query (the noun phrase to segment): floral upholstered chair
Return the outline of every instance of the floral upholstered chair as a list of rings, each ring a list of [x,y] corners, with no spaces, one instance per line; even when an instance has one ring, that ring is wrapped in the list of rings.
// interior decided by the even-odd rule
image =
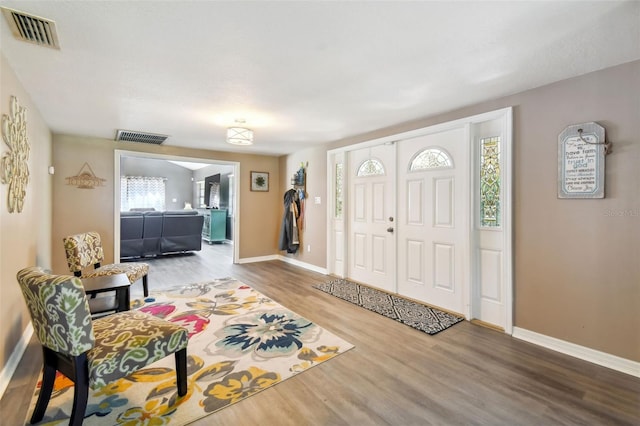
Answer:
[[[120,274],[126,274],[131,284],[142,278],[144,294],[146,298],[148,295],[148,284],[147,279],[149,268],[147,263],[138,262],[109,264],[101,266],[101,264],[104,260],[104,252],[101,243],[100,235],[96,232],[88,232],[65,237],[64,236],[63,241],[69,270],[77,277],[87,278],[100,276]],[[91,265],[95,268],[83,274],[83,270]]]
[[[87,404],[89,388],[95,389],[140,370],[146,366],[171,354],[175,354],[178,395],[183,397],[187,391],[187,357],[188,329],[173,323],[136,310],[117,313],[103,318],[92,320],[85,293],[79,277],[51,275],[36,267],[19,270],[17,278],[32,319],[34,330],[42,346],[44,363],[41,390],[30,421],[36,423],[43,419],[52,391],[57,370],[74,382],[74,401],[69,425],[82,425]]]

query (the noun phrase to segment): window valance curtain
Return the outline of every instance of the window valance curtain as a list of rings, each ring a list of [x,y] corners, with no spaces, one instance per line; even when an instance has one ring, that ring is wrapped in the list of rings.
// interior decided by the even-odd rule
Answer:
[[[166,178],[160,177],[121,176],[121,211],[128,211],[133,208],[153,208],[159,211],[165,211],[165,200]]]

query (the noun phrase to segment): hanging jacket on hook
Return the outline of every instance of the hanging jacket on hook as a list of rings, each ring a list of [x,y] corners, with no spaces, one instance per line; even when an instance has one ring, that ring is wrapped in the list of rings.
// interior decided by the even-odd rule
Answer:
[[[279,239],[279,250],[285,250],[289,253],[296,253],[300,244],[299,239],[299,231],[297,223],[300,211],[300,201],[296,190],[290,189],[284,193],[284,211]]]

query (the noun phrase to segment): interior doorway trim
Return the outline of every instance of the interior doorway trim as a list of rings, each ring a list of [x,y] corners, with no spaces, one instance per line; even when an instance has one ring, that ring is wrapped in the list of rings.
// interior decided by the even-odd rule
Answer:
[[[183,156],[151,153],[139,151],[114,150],[114,236],[120,236],[120,193],[121,189],[120,184],[120,166],[122,157],[134,157],[172,161],[194,162],[206,164],[232,166],[235,179],[233,179],[234,190],[233,209],[237,216],[240,208],[240,198],[239,196],[241,175],[239,162],[199,158]],[[238,237],[240,234],[240,224],[239,217],[235,217],[233,221],[233,263],[239,263],[240,242]],[[114,237],[114,259],[120,259],[120,247]]]
[[[345,159],[349,151],[388,143],[392,143],[424,135],[462,127],[468,128],[472,125],[498,119],[503,119],[504,148],[502,153],[504,162],[503,167],[504,172],[503,191],[506,201],[503,205],[503,239],[505,258],[502,268],[505,287],[504,333],[511,335],[513,331],[513,208],[513,107],[505,108],[433,125],[334,149],[327,151],[327,221],[326,225],[327,233],[327,269],[328,273],[344,278],[347,274],[347,261],[337,261],[335,253],[340,253],[344,256],[349,253],[346,237],[339,240],[334,233],[336,201],[335,168],[337,162],[347,163]],[[473,318],[472,293],[474,289],[470,279],[464,291],[465,315],[467,319]],[[345,212],[349,195],[347,189],[349,185],[343,177],[342,201]],[[472,202],[472,191],[475,186],[472,179],[470,187],[470,202]],[[472,253],[468,253],[469,262],[473,262],[475,258]],[[345,227],[348,213],[342,213]],[[472,166],[469,173],[475,173]],[[472,143],[469,136],[467,142]],[[341,233],[346,234],[343,228]]]

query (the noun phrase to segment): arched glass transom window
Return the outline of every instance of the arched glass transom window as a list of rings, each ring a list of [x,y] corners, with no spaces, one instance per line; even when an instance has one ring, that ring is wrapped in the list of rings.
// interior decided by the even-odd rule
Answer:
[[[453,167],[453,162],[447,152],[438,148],[427,148],[415,156],[411,162],[410,171],[417,171],[434,169],[449,168]]]
[[[380,175],[384,175],[385,173],[384,167],[380,161],[376,159],[368,159],[362,163],[358,169],[357,174],[358,177],[371,176]]]

